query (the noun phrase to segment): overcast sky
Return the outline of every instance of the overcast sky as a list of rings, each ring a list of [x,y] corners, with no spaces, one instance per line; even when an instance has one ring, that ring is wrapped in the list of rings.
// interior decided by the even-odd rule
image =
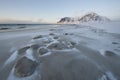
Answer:
[[[70,16],[80,16],[88,12],[95,12],[103,16],[105,16],[111,19],[116,20],[120,19],[120,0],[0,0],[0,21],[2,22],[7,21],[5,22],[14,21],[12,22],[18,21],[16,22],[23,20],[23,21],[34,22],[38,22],[36,21],[43,22],[55,22],[61,18],[61,17]]]

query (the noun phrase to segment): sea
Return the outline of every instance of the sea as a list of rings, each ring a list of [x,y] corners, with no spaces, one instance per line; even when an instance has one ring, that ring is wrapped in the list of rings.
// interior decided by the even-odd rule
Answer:
[[[4,30],[13,29],[17,29],[30,28],[37,28],[47,27],[51,26],[49,27],[54,26],[58,26],[58,24],[0,24],[0,30]]]

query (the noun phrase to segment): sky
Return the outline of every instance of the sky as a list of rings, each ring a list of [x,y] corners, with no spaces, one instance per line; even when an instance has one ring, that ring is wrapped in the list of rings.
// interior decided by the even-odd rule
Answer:
[[[65,17],[72,17],[81,16],[89,12],[94,12],[99,14],[100,15],[105,16],[113,20],[120,20],[120,0],[0,0],[0,22],[17,22],[15,23],[24,22],[28,23],[31,22],[31,23],[38,22],[45,22],[52,23],[57,22],[60,18]]]

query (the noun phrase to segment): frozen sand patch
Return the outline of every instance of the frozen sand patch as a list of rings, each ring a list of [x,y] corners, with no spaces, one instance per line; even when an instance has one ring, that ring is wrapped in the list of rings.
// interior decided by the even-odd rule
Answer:
[[[16,62],[15,67],[15,71],[14,72],[17,77],[26,77],[32,75],[35,71],[38,64],[37,62],[30,59],[26,57],[23,57],[21,58]]]
[[[14,75],[14,71],[15,69],[14,66],[10,73],[7,79],[8,80],[38,80],[39,79],[40,80],[41,79],[41,75],[39,74],[38,74],[37,70],[34,72],[35,73],[30,76],[21,78]]]

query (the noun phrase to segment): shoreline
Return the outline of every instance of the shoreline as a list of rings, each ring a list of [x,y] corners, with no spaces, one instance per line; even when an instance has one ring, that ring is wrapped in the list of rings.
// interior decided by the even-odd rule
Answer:
[[[52,28],[52,29],[55,29],[59,27],[56,27],[56,26],[62,27],[63,26],[65,27],[67,25],[67,26],[71,26],[76,24],[50,24],[54,26],[50,26],[50,27],[25,27],[25,28],[16,28],[16,29],[13,28],[13,29],[8,28],[8,29],[5,29],[5,30],[0,30],[0,33],[2,33],[2,32],[12,32],[12,31],[37,30],[37,29],[43,29],[46,30],[46,29],[51,29]],[[49,25],[48,23],[47,25]],[[46,25],[46,24],[45,25]],[[56,26],[55,25],[56,25]]]

